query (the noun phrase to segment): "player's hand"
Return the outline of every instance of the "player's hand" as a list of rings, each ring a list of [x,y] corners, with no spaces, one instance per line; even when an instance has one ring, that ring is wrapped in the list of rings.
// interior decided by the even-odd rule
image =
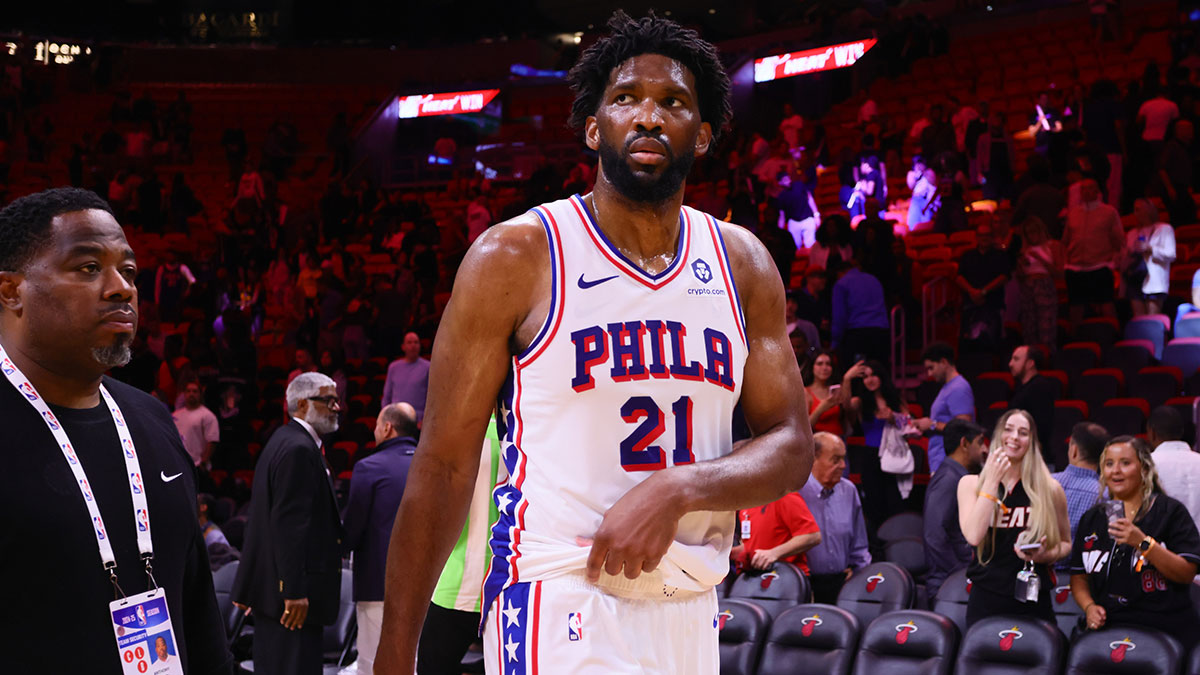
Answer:
[[[284,599],[285,605],[283,615],[280,620],[281,625],[290,630],[296,630],[302,628],[306,619],[309,605],[307,598],[302,598],[298,599]]]
[[[599,580],[602,570],[614,576],[624,573],[626,578],[633,579],[642,573],[655,570],[674,539],[683,510],[669,496],[664,499],[663,480],[669,469],[657,473],[636,486],[620,498],[606,513],[594,537],[586,568],[588,579],[594,583]]]
[[[1105,625],[1107,616],[1105,608],[1096,603],[1089,605],[1085,613],[1086,617],[1087,627],[1092,630],[1097,630],[1101,628]]]
[[[765,570],[770,568],[778,560],[778,556],[773,549],[761,549],[754,552],[751,561],[751,566],[756,569]]]

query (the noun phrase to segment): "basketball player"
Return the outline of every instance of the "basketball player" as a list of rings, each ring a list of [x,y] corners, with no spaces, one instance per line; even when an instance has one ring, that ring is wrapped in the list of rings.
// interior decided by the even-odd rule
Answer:
[[[480,459],[478,451],[494,404],[508,478],[492,492],[500,517],[492,528],[492,563],[483,585],[483,622],[487,673],[661,673],[718,674],[717,601],[713,588],[727,573],[736,509],[764,504],[801,487],[812,465],[812,442],[798,369],[785,331],[783,286],[766,249],[748,232],[682,205],[685,178],[695,157],[705,155],[729,115],[729,83],[714,48],[677,24],[651,16],[635,21],[619,11],[608,23],[613,33],[586,51],[570,76],[576,96],[571,117],[601,161],[594,193],[547,204],[490,229],[475,242],[463,263],[434,348],[427,415],[390,544],[383,630],[374,672],[390,675],[411,674],[420,627],[439,570],[462,526]],[[755,437],[732,452],[731,417],[739,401]]]

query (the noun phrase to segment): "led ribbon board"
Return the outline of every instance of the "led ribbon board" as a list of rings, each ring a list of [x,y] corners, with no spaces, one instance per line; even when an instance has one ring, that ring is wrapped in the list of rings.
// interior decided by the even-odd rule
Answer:
[[[755,60],[755,82],[760,83],[793,76],[847,67],[851,66],[864,56],[878,41],[874,39],[868,39],[802,51],[764,57]]]
[[[403,119],[451,114],[475,113],[481,111],[499,94],[499,89],[482,90],[403,96],[398,97],[398,118]]]

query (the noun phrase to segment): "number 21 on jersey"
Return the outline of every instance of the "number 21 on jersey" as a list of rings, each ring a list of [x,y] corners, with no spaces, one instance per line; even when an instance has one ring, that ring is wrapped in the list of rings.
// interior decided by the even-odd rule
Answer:
[[[632,396],[620,408],[621,417],[626,423],[639,425],[620,443],[620,465],[627,471],[650,471],[666,468],[666,454],[662,447],[653,444],[665,431],[665,416],[661,407],[650,396]],[[670,405],[674,430],[675,444],[672,453],[672,464],[676,466],[693,463],[695,459],[692,449],[692,418],[693,404],[690,397],[682,396]]]

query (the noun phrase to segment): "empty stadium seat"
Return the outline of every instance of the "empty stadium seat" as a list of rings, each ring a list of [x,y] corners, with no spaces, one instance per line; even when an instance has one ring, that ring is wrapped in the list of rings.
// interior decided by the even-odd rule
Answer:
[[[885,542],[908,537],[923,537],[923,517],[921,513],[913,512],[903,512],[891,516],[881,524],[877,531],[877,537]]]
[[[971,585],[964,568],[951,574],[944,580],[933,601],[933,611],[950,619],[962,632],[966,632],[966,614]]]
[[[948,619],[933,612],[910,609],[885,613],[874,620],[864,630],[855,664],[854,675],[949,675],[953,672],[959,638],[958,628]]]
[[[1069,375],[1063,370],[1051,370],[1043,370],[1039,373],[1046,377],[1054,383],[1058,385],[1058,390],[1054,392],[1054,400],[1060,399],[1070,391],[1069,382]]]
[[[753,570],[744,572],[737,577],[730,590],[729,597],[751,601],[764,609],[772,617],[776,617],[784,611],[799,604],[811,601],[812,594],[809,580],[799,568],[787,562],[776,562],[771,570],[765,572]]]
[[[1074,382],[1083,371],[1096,367],[1100,360],[1101,352],[1099,345],[1088,342],[1072,342],[1065,345],[1052,356],[1052,363],[1055,369],[1066,372],[1071,382]]]
[[[244,613],[233,604],[231,595],[239,564],[236,560],[226,564],[212,574],[213,584],[218,606],[218,610],[223,620],[227,637],[231,637],[234,633],[240,618]]]
[[[1055,585],[1052,591],[1051,599],[1057,625],[1067,638],[1071,639],[1077,628],[1084,613],[1075,600],[1069,586],[1069,579],[1064,574],[1061,579],[1056,572],[1054,573]]]
[[[1154,344],[1149,340],[1142,339],[1130,340],[1117,341],[1104,355],[1103,364],[1107,367],[1120,369],[1124,375],[1127,381],[1141,368],[1151,365],[1154,360]]]
[[[720,659],[720,672],[724,675],[755,675],[763,643],[766,637],[771,621],[770,617],[764,609],[746,600],[731,598],[719,600],[719,611],[717,622]]]
[[[1124,339],[1147,339],[1154,345],[1154,355],[1156,359],[1160,359],[1166,342],[1166,336],[1170,326],[1170,320],[1167,316],[1159,314],[1132,318],[1125,326]]]
[[[1082,342],[1090,342],[1098,344],[1103,352],[1113,345],[1120,334],[1120,326],[1115,318],[1107,317],[1096,317],[1086,319],[1075,328],[1075,340]]]
[[[865,626],[882,613],[911,608],[915,595],[915,585],[912,578],[905,569],[893,563],[885,562],[877,562],[857,571],[845,584],[839,593],[836,605],[855,614]]]
[[[923,536],[905,537],[886,542],[884,546],[884,558],[887,562],[891,562],[901,566],[915,579],[923,578],[928,569],[928,564],[925,557],[925,548]]]
[[[973,675],[1057,675],[1061,670],[1066,653],[1066,641],[1057,626],[1042,620],[1025,617],[992,616],[978,621],[963,638],[956,664],[956,672]]]
[[[998,422],[1000,417],[1010,408],[1006,401],[998,401],[983,409],[977,409],[976,422],[983,428],[988,431],[990,437],[990,432]]]
[[[1155,630],[1131,626],[1114,626],[1095,631],[1088,631],[1073,642],[1068,654],[1066,670],[1067,675],[1170,675],[1179,673],[1184,659],[1183,649],[1179,643],[1169,636]]]
[[[996,402],[1007,402],[1014,387],[1014,380],[1011,374],[1007,372],[987,372],[979,375],[972,383],[975,404],[977,410],[984,409]]]
[[[804,604],[790,609],[777,617],[772,624],[764,645],[757,675],[793,675],[797,673],[819,673],[823,675],[849,675],[855,658],[862,625],[852,613],[831,605],[821,604]]]
[[[1101,409],[1097,416],[1110,435],[1137,435],[1145,432],[1145,424],[1150,412],[1150,406],[1144,399],[1136,398],[1118,398],[1107,401]]]
[[[1196,397],[1192,396],[1181,396],[1171,398],[1164,402],[1164,405],[1170,406],[1176,409],[1185,421],[1185,427],[1184,440],[1190,441],[1195,438],[1196,430],[1196,411],[1195,409]]]
[[[1065,467],[1068,463],[1067,442],[1073,429],[1076,424],[1087,420],[1089,416],[1089,407],[1086,402],[1077,400],[1057,400],[1054,405],[1053,429],[1051,438],[1052,446],[1050,455],[1054,460],[1055,467]]]
[[[1191,377],[1200,367],[1200,337],[1187,337],[1185,338],[1176,338],[1167,343],[1163,353],[1162,365],[1174,366],[1180,369],[1185,380]]]
[[[1122,396],[1124,391],[1124,375],[1120,370],[1113,368],[1094,368],[1083,371],[1073,382],[1072,398],[1085,401],[1094,420],[1099,413],[1101,408],[1108,400]]]
[[[1176,324],[1174,332],[1174,338],[1200,337],[1200,312],[1189,312],[1179,318]]]
[[[1130,397],[1145,399],[1152,410],[1157,407],[1163,405],[1168,399],[1178,396],[1182,388],[1183,382],[1182,373],[1179,368],[1171,366],[1149,366],[1141,369],[1128,380],[1129,384],[1127,392]]]

